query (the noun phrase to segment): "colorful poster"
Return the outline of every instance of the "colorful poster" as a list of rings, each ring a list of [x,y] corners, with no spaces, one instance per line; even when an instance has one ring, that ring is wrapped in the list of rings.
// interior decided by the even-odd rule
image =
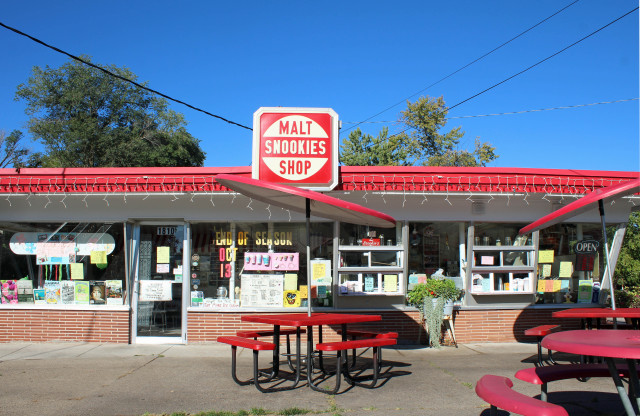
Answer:
[[[577,303],[591,303],[592,297],[593,280],[579,280],[578,292],[578,296]]]
[[[313,260],[310,262],[312,270],[312,278],[313,284],[322,285],[328,285],[332,284],[331,261],[329,260]]]
[[[88,281],[75,281],[75,304],[89,304],[90,296],[90,285]]]
[[[285,291],[284,292],[284,306],[287,307],[299,307],[301,303],[301,298],[299,292],[296,290],[287,290]]]

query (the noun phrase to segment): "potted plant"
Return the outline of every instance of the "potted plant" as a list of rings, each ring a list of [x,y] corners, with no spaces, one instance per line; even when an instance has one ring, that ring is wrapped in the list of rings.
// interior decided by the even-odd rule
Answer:
[[[429,336],[429,344],[433,347],[440,347],[440,337],[442,329],[443,317],[448,314],[452,314],[453,301],[460,298],[462,291],[456,287],[454,280],[443,278],[440,279],[432,278],[423,283],[419,283],[408,293],[407,297],[408,303],[419,308],[421,315],[421,320],[425,323]],[[446,302],[450,304],[451,310],[447,313],[444,312]]]

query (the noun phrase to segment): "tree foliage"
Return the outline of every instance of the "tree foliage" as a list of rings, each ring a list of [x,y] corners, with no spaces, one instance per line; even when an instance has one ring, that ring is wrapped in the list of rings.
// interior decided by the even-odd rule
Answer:
[[[340,160],[344,165],[355,166],[402,166],[407,164],[407,151],[402,145],[396,137],[388,138],[388,130],[385,126],[376,138],[368,134],[363,135],[360,129],[356,129],[350,133],[348,138],[342,146],[341,158]]]
[[[31,153],[29,149],[24,145],[23,133],[18,130],[14,130],[7,136],[4,131],[0,131],[0,168],[12,167],[17,168],[25,166],[28,164]]]
[[[167,101],[129,83],[118,79],[103,72],[72,60],[58,68],[34,67],[28,82],[17,87],[16,100],[24,100],[27,106],[26,113],[31,116],[28,125],[33,138],[41,142],[45,149],[45,153],[36,155],[31,159],[34,165],[45,167],[123,167],[146,166],[202,166],[205,157],[198,140],[187,132],[184,116],[169,109]],[[129,70],[111,65],[105,68],[127,79],[136,81],[138,77]]]
[[[617,286],[640,287],[640,212],[636,211],[631,213],[627,226],[624,239],[617,262],[614,274],[614,282]]]
[[[375,140],[369,135],[363,135],[357,130],[351,133],[348,140],[342,147],[341,161],[346,165],[383,165],[385,161],[392,161],[394,165],[455,166],[484,166],[498,157],[494,148],[488,143],[476,139],[473,151],[459,149],[460,140],[465,135],[459,126],[445,133],[440,132],[446,126],[448,110],[442,97],[432,98],[427,96],[419,99],[415,102],[407,102],[407,109],[401,112],[400,121],[405,125],[405,130],[401,133],[388,137],[386,127]],[[388,146],[383,146],[382,138],[389,142]]]

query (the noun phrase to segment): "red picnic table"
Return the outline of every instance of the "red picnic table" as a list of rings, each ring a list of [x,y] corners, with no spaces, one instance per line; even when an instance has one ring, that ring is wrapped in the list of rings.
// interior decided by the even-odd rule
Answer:
[[[582,328],[592,329],[592,320],[596,318],[596,326],[599,328],[601,318],[628,318],[632,320],[634,329],[638,329],[638,321],[640,318],[640,308],[616,308],[615,310],[611,308],[578,308],[568,309],[552,312],[552,318],[580,318],[582,323]]]
[[[638,381],[637,362],[640,357],[640,330],[600,330],[596,331],[584,330],[572,330],[549,334],[542,341],[543,347],[557,351],[580,355],[604,357],[615,385],[628,415],[636,415],[631,400],[635,401],[636,405],[640,407],[640,385]],[[628,365],[630,389],[629,396],[626,392],[621,380],[619,369],[616,368],[615,359],[625,359]]]
[[[296,333],[296,379],[299,379],[301,356],[300,357],[301,333],[300,328],[307,327],[307,355],[306,359],[307,369],[307,378],[309,386],[314,389],[318,390],[312,382],[313,358],[314,347],[313,338],[313,327],[318,325],[318,331],[319,343],[322,343],[322,326],[327,325],[341,325],[342,341],[347,341],[347,325],[357,323],[381,321],[381,315],[353,314],[331,313],[314,313],[309,316],[307,313],[286,313],[282,314],[243,315],[240,320],[244,322],[261,323],[274,326],[274,340],[273,342],[276,346],[273,353],[274,376],[278,374],[279,368],[279,335],[281,326],[290,327],[294,327],[298,329]],[[319,351],[320,368],[324,371],[322,359],[322,351]]]

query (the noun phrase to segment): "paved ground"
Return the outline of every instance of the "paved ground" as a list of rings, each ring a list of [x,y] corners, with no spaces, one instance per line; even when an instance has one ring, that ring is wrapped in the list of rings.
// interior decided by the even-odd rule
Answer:
[[[386,376],[381,387],[371,390],[355,387],[334,396],[315,392],[304,386],[291,391],[263,394],[251,386],[237,386],[230,377],[230,347],[218,344],[196,345],[131,345],[72,343],[0,343],[0,415],[120,415],[169,414],[176,412],[236,411],[262,408],[273,413],[295,407],[312,410],[317,414],[352,416],[413,415],[488,415],[487,405],[474,393],[475,382],[483,375],[489,373],[512,377],[517,390],[532,396],[539,396],[539,388],[514,379],[513,375],[519,369],[532,366],[536,352],[536,344],[473,344],[437,349],[402,346],[384,350]],[[565,406],[571,415],[622,415],[623,410],[612,381],[608,379],[592,379],[585,383],[574,380],[556,382],[550,386],[550,401]],[[252,353],[245,351],[238,355],[241,375],[250,375]],[[268,364],[268,354],[264,354],[264,365]]]

